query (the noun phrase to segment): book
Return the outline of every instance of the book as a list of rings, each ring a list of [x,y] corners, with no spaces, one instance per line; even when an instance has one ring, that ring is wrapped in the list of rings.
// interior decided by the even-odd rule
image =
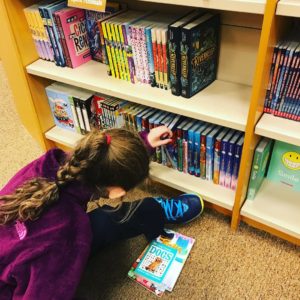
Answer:
[[[68,0],[68,6],[91,10],[103,12],[106,8],[107,2],[106,0]]]
[[[52,86],[48,86],[47,88],[46,86],[46,92],[48,99],[52,115],[55,123],[58,127],[74,132],[76,131],[74,123],[74,118],[69,100],[69,97],[67,92],[63,91],[61,91]]]
[[[219,178],[219,185],[225,186],[225,177],[228,159],[228,151],[229,141],[234,134],[235,134],[235,130],[233,129],[231,129],[222,140],[221,143],[220,165]]]
[[[232,173],[231,184],[230,188],[233,190],[236,190],[238,179],[241,158],[244,141],[244,133],[239,139],[236,144],[234,157],[233,164],[233,169]]]
[[[229,141],[228,150],[227,156],[228,156],[225,173],[225,186],[226,188],[230,188],[231,186],[231,182],[233,170],[234,160],[235,152],[236,148],[236,144],[238,140],[241,135],[241,131],[237,131],[232,137]]]
[[[214,130],[216,125],[211,124],[201,133],[200,142],[200,176],[202,179],[206,179],[206,159],[207,143],[206,145],[207,140],[207,136],[210,132]]]
[[[85,15],[84,10],[76,8],[66,8],[55,13],[60,22],[62,30],[61,33],[61,38],[65,41],[66,47],[70,61],[70,67],[75,68],[86,62],[91,60],[91,54],[89,45],[89,41],[86,28]]]
[[[273,149],[270,163],[267,175],[267,178],[271,181],[275,182],[278,184],[286,186],[296,191],[300,191],[300,147],[295,145],[290,144],[279,141],[276,141]]]
[[[181,53],[181,80],[182,90],[181,95],[186,98],[190,98],[197,93],[213,82],[216,78],[219,48],[220,18],[218,14],[213,14],[207,13],[189,23],[182,28]]]
[[[266,175],[268,163],[271,156],[271,153],[273,141],[271,139],[267,138],[262,138],[258,144],[255,150],[249,182],[247,195],[247,199],[252,200],[254,199]]]
[[[215,184],[219,184],[220,165],[221,157],[221,142],[229,130],[229,128],[223,128],[216,137],[215,139],[214,150],[214,160],[213,177],[213,181]]]
[[[188,130],[195,125],[198,121],[197,121],[193,119],[189,119],[188,123],[182,128],[182,131],[181,138],[179,141],[179,154],[181,157],[180,159],[181,165],[179,165],[179,171],[183,171],[184,173],[188,173],[188,141],[189,137],[188,134]]]
[[[170,72],[170,85],[172,94],[177,95],[177,96],[181,95],[181,84],[180,80],[181,74],[180,51],[181,34],[181,28],[204,12],[197,10],[189,13],[181,18],[175,22],[169,25],[168,29],[169,35],[168,48],[168,52]]]
[[[161,236],[150,242],[142,253],[133,264],[128,273],[129,278],[133,280],[158,296],[162,296],[165,291],[172,292],[175,285],[186,261],[195,242],[195,239],[171,230],[165,229],[166,234]]]

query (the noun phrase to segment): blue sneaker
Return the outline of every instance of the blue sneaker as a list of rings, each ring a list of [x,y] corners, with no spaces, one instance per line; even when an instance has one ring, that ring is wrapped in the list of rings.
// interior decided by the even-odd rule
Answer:
[[[187,223],[193,220],[199,216],[203,212],[204,206],[204,201],[200,195],[192,194],[183,194],[171,199],[159,197],[154,197],[155,200],[160,204],[163,209],[165,214],[166,222],[170,224],[178,224]]]

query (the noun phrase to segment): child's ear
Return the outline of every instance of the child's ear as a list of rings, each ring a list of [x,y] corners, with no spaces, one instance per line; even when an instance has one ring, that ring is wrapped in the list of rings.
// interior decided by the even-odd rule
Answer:
[[[107,189],[109,198],[112,199],[121,198],[121,197],[125,196],[126,192],[123,188],[119,187],[108,187]]]

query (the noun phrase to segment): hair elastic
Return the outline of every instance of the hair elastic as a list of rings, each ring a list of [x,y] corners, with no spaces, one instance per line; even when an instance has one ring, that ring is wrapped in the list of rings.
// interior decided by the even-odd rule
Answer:
[[[106,139],[107,145],[110,145],[111,141],[111,136],[108,134],[106,134]]]

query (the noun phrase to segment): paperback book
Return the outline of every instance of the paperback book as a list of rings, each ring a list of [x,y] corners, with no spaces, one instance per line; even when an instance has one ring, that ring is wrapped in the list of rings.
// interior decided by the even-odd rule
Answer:
[[[174,231],[165,229],[165,235],[161,235],[149,243],[145,249],[133,264],[128,273],[129,278],[130,278],[158,296],[162,296],[165,291],[172,292],[175,285],[185,263],[194,244],[196,240]]]

